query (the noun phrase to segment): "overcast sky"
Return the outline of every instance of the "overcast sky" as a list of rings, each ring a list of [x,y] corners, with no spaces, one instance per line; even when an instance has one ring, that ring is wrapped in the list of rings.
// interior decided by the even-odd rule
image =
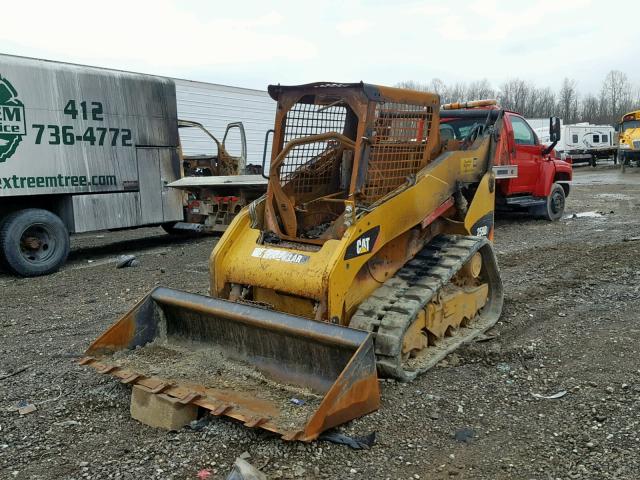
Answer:
[[[596,0],[491,1],[487,0],[409,1],[380,0],[307,2],[300,1],[201,1],[137,0],[98,2],[65,0],[36,2],[25,0],[11,3],[11,21],[3,21],[0,31],[1,52],[254,88],[265,88],[268,83],[296,84],[317,81],[360,81],[392,85],[403,80],[429,81],[436,76],[449,83],[487,78],[495,87],[508,78],[517,77],[533,81],[536,85],[557,88],[564,76],[577,80],[580,93],[597,92],[606,73],[613,68],[624,71],[635,85],[640,87],[640,1],[615,2]]]

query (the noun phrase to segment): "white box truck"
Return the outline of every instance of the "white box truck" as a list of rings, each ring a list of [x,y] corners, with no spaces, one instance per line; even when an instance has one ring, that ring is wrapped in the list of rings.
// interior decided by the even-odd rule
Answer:
[[[263,155],[269,146],[266,133],[272,125],[276,105],[264,91],[153,76],[0,54],[0,261],[9,271],[24,276],[43,275],[54,271],[65,263],[69,250],[69,234],[93,231],[160,225],[172,233],[188,231],[223,232],[240,209],[265,192],[267,180],[260,175]],[[224,130],[223,140],[218,140],[209,132]]]
[[[52,272],[64,263],[69,251],[69,233],[171,223],[183,219],[183,193],[166,186],[181,177],[175,84],[172,80],[153,76],[4,55],[0,55],[0,257],[6,268],[20,275],[33,276]]]

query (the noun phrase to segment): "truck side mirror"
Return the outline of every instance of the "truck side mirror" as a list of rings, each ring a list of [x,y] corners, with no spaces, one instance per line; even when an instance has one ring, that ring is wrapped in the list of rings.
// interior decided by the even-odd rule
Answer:
[[[556,143],[560,141],[561,135],[561,123],[559,117],[550,117],[550,126],[549,130],[550,136],[550,141]]]
[[[551,144],[542,150],[543,155],[548,155],[554,148],[559,141],[561,137],[561,125],[559,117],[550,117],[549,138]]]

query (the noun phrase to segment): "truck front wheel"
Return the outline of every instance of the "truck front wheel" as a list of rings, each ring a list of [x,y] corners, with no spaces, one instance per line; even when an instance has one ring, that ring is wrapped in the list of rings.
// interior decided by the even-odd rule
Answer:
[[[536,208],[535,213],[536,215],[551,221],[556,221],[562,218],[564,212],[566,195],[562,185],[555,183],[552,186],[549,196],[545,200],[545,204]]]
[[[59,269],[65,262],[68,256],[70,248],[69,234],[65,226],[59,217],[45,209],[24,209],[8,215],[4,220],[0,228],[0,249],[5,265],[14,273],[21,276],[29,277],[49,274]]]

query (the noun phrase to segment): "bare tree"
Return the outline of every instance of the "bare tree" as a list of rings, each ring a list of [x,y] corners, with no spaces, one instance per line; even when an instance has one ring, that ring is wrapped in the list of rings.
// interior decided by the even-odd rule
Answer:
[[[515,78],[507,81],[502,84],[498,95],[499,103],[506,109],[515,111],[526,115],[527,105],[530,99],[532,88],[530,84],[523,80]]]
[[[536,117],[548,117],[556,115],[556,96],[551,87],[547,87],[537,90],[535,95],[537,99],[538,109],[536,113]]]
[[[407,81],[402,81],[397,83],[395,86],[399,88],[401,88],[419,91],[429,91],[428,86],[424,83],[419,82],[412,80],[405,80]]]
[[[474,100],[495,98],[496,93],[487,79],[482,79],[482,80],[471,82],[466,89],[467,100]]]
[[[630,107],[632,103],[632,90],[627,77],[625,73],[617,70],[611,70],[606,76],[602,86],[601,97],[603,104],[603,110],[607,118],[608,123],[615,123],[619,117],[625,113],[626,109]]]
[[[558,96],[558,110],[565,123],[573,123],[577,121],[578,113],[578,97],[576,85],[576,81],[568,78],[564,78]]]
[[[458,102],[487,98],[498,98],[499,104],[504,108],[518,112],[526,117],[537,118],[558,115],[562,117],[567,124],[580,121],[615,124],[624,113],[640,108],[640,89],[632,86],[624,73],[613,69],[606,75],[598,98],[590,92],[580,100],[575,80],[565,78],[557,94],[549,87],[539,88],[527,81],[517,78],[510,79],[501,84],[499,89],[495,90],[486,78],[468,83],[460,82],[448,85],[439,78],[434,78],[428,83],[410,80],[398,83],[397,86],[422,91],[428,91],[440,95],[441,103]]]
[[[452,87],[447,88],[446,97],[443,101],[444,103],[453,102],[460,102],[468,100],[467,89],[467,84],[459,82],[451,86]]]
[[[447,87],[446,85],[441,79],[437,78],[433,78],[428,87],[430,91],[439,95],[442,97],[447,95]]]
[[[582,99],[581,104],[580,113],[579,117],[580,121],[592,123],[601,123],[602,121],[600,102],[596,96],[592,94],[588,94]]]

